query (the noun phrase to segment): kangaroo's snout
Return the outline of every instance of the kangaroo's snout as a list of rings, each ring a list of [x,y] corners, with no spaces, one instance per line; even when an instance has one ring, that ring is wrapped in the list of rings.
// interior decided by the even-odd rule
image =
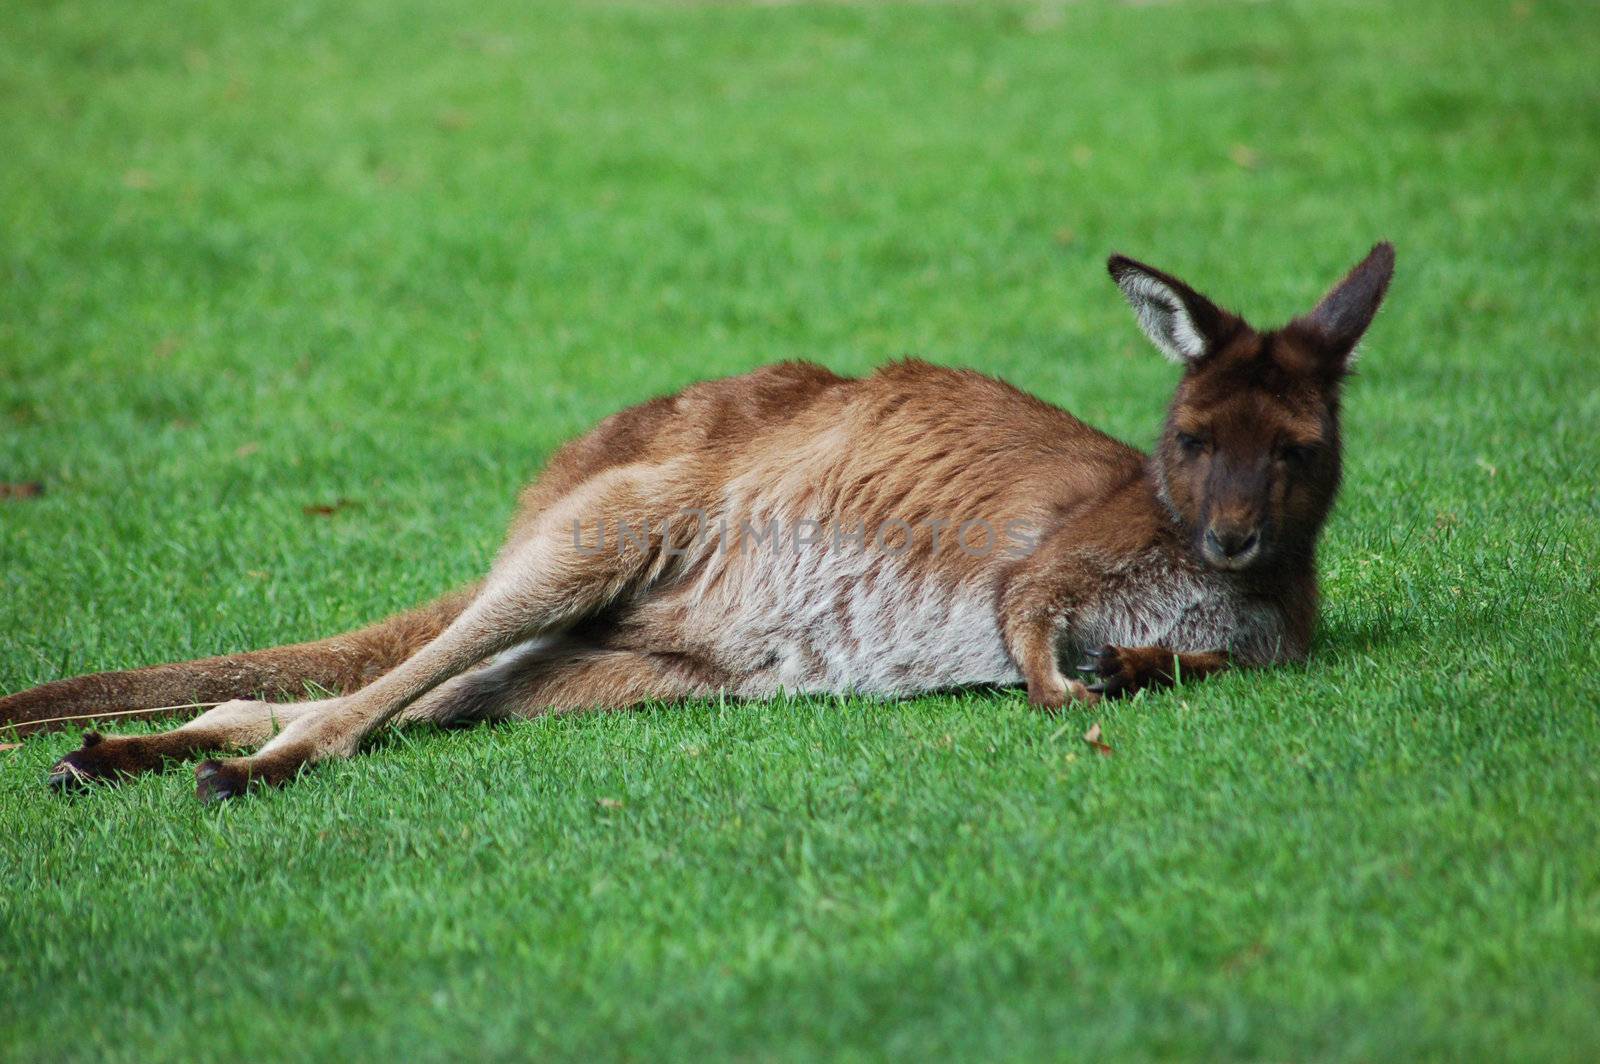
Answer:
[[[1208,563],[1219,569],[1240,569],[1252,562],[1259,551],[1261,539],[1259,526],[1213,523],[1206,531],[1203,538],[1203,553]]]

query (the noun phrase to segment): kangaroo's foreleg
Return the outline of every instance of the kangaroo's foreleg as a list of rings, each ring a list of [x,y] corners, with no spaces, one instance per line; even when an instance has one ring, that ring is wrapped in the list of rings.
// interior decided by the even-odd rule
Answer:
[[[1089,691],[1109,697],[1130,695],[1142,689],[1157,689],[1200,680],[1230,666],[1229,655],[1223,651],[1195,652],[1178,652],[1162,646],[1122,647],[1107,645],[1090,653],[1076,670],[1097,679],[1087,687]]]
[[[618,467],[596,477],[550,508],[527,538],[499,560],[476,599],[444,632],[404,663],[357,693],[316,703],[251,757],[204,762],[195,770],[202,799],[226,798],[243,792],[251,782],[283,784],[304,766],[328,758],[349,756],[371,732],[443,684],[492,657],[543,634],[557,632],[607,606],[623,594],[646,587],[668,560],[660,537],[643,544],[626,540],[587,545],[581,538],[606,523],[629,522],[637,527],[647,521],[661,529],[676,511],[670,474],[656,467]]]
[[[1052,534],[1031,557],[1019,563],[1003,582],[999,602],[999,624],[1005,644],[1027,685],[1029,702],[1038,709],[1057,710],[1070,701],[1091,703],[1103,697],[1114,697],[1202,678],[1229,666],[1229,655],[1223,651],[1179,653],[1164,646],[1121,647],[1104,646],[1076,668],[1094,679],[1090,684],[1065,677],[1057,656],[1061,644],[1070,642],[1075,625],[1086,608],[1091,608],[1108,566],[1105,555],[1080,544],[1069,528]]]
[[[1068,701],[1093,703],[1101,696],[1079,680],[1070,680],[1062,673],[1057,649],[1083,603],[1083,588],[1092,587],[1098,563],[1078,549],[1069,536],[1057,534],[1050,536],[1032,558],[1017,565],[1003,583],[999,597],[997,621],[1007,650],[1025,680],[1030,706],[1049,713],[1062,709]]]

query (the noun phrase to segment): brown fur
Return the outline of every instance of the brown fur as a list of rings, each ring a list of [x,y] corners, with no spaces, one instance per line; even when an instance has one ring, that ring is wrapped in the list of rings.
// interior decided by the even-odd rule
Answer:
[[[337,692],[355,691],[400,663],[437,636],[457,617],[476,591],[476,584],[359,630],[316,641],[173,664],[164,664],[124,671],[97,673],[50,682],[0,700],[0,725],[12,725],[20,735],[65,726],[60,722],[38,723],[49,718],[72,716],[79,726],[94,721],[97,714],[119,714],[125,710],[215,702],[256,696],[276,699],[306,696],[314,686]]]
[[[716,694],[758,698],[784,687],[899,693],[964,682],[1026,682],[1030,702],[1044,709],[1203,677],[1225,667],[1302,658],[1316,619],[1315,544],[1339,486],[1339,390],[1353,348],[1383,298],[1393,253],[1382,244],[1308,315],[1279,331],[1260,333],[1171,276],[1119,256],[1110,269],[1154,342],[1186,367],[1153,455],[1146,456],[1007,384],[978,374],[907,360],[855,381],[808,364],[783,364],[699,385],[618,413],[560,450],[524,494],[504,546],[484,583],[360,631],[311,644],[60,681],[0,699],[0,722],[36,728],[46,719],[190,702],[228,701],[169,733],[103,738],[93,733],[55,769],[59,785],[146,771],[212,749],[261,746],[253,756],[201,763],[196,780],[202,798],[231,797],[254,783],[283,784],[315,760],[348,755],[389,719],[455,721],[633,705]],[[841,554],[761,554],[759,533],[738,523],[768,513],[873,529],[906,522],[865,561]],[[977,554],[951,546],[968,521],[1032,530],[1032,552]],[[681,518],[687,508],[734,526],[728,551],[709,550]],[[605,521],[651,522],[637,539],[597,550]],[[1168,632],[1168,644],[1100,646],[1108,633]],[[1088,650],[1092,686],[1066,679],[1060,663]],[[283,705],[247,699],[302,696],[310,683],[338,692],[332,699]]]

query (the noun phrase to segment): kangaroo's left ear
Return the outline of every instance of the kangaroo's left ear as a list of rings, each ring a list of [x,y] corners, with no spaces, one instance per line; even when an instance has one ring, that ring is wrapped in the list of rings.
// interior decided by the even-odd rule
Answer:
[[[1384,298],[1394,270],[1395,252],[1392,244],[1380,241],[1346,277],[1333,287],[1313,311],[1294,322],[1293,326],[1313,335],[1328,357],[1336,361],[1342,369],[1353,363],[1355,349],[1374,317]]]
[[[1191,364],[1220,347],[1242,324],[1239,320],[1175,277],[1124,256],[1114,255],[1108,260],[1108,270],[1136,314],[1141,327],[1150,340],[1173,362]]]

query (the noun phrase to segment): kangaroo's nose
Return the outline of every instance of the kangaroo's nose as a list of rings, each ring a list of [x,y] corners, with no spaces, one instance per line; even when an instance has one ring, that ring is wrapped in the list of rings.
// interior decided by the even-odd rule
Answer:
[[[1219,530],[1214,527],[1207,529],[1205,537],[1207,543],[1211,548],[1224,557],[1231,559],[1246,553],[1256,546],[1259,538],[1258,529],[1227,529]]]

